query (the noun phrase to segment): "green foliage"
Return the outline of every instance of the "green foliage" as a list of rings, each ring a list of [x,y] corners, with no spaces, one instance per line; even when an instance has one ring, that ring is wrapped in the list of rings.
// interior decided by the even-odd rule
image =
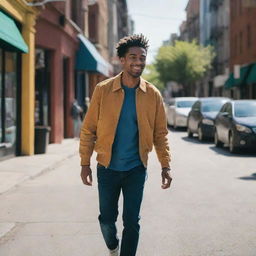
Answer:
[[[154,65],[152,64],[148,65],[147,65],[145,69],[143,74],[143,78],[148,81],[154,85],[161,91],[164,89],[164,84],[160,78],[159,79],[159,74],[156,69]]]
[[[168,81],[175,81],[181,84],[185,85],[193,83],[199,79],[203,77],[204,73],[211,68],[211,63],[214,57],[213,47],[209,46],[205,47],[198,45],[194,40],[192,43],[181,41],[176,41],[174,46],[171,45],[163,46],[159,49],[156,59],[156,61],[153,65],[157,74],[158,79],[165,85]]]

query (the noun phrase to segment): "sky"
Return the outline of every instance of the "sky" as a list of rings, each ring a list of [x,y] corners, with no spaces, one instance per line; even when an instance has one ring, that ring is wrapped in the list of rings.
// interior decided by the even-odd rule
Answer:
[[[153,60],[158,48],[162,45],[162,42],[169,39],[172,33],[179,33],[179,27],[182,21],[185,20],[185,8],[187,4],[188,0],[127,0],[128,7],[128,11],[135,23],[135,34],[142,33],[149,39],[149,43],[150,47],[148,53],[147,59],[147,63],[151,63]]]

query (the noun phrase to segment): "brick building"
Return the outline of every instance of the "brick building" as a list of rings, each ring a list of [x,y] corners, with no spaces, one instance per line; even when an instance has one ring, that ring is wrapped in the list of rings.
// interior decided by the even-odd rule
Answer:
[[[188,36],[188,41],[197,40],[195,41],[199,42],[200,35],[199,31],[199,13],[200,7],[199,5],[200,1],[198,0],[189,0],[185,10],[186,10],[187,15],[186,24]]]
[[[255,45],[256,41],[256,8],[255,1],[250,1],[234,0],[230,2],[230,59],[229,64],[230,70],[230,74],[229,78],[226,82],[225,87],[230,90],[230,96],[236,98],[256,98],[256,49]]]

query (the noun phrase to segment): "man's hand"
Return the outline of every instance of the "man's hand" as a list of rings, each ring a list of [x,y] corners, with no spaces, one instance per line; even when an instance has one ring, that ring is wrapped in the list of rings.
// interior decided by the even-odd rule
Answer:
[[[170,168],[162,168],[162,174],[161,172],[162,180],[162,189],[166,189],[170,187],[172,179],[170,173]]]
[[[90,166],[82,166],[81,171],[81,178],[84,184],[90,186],[92,186],[92,172]]]

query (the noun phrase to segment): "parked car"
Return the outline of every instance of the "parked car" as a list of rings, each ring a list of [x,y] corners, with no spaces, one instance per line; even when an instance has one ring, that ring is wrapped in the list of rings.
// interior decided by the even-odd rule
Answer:
[[[168,105],[167,108],[167,119],[168,125],[170,125],[174,127],[174,128],[181,127],[186,127],[187,125],[187,120],[188,114],[191,109],[191,108],[194,103],[198,98],[194,97],[177,97],[170,100]]]
[[[204,98],[200,98],[194,103],[190,112],[189,112],[187,124],[187,129],[188,137],[193,137],[193,133],[198,134],[198,137],[200,141],[201,141],[207,138],[213,138],[214,136],[214,120],[219,111],[223,105],[225,103],[230,100],[228,98],[218,97],[206,97]]]
[[[228,144],[230,152],[235,153],[241,148],[252,148],[256,149],[256,100],[235,100],[224,104],[216,118],[215,123],[214,142],[217,147],[221,147],[224,144]]]

